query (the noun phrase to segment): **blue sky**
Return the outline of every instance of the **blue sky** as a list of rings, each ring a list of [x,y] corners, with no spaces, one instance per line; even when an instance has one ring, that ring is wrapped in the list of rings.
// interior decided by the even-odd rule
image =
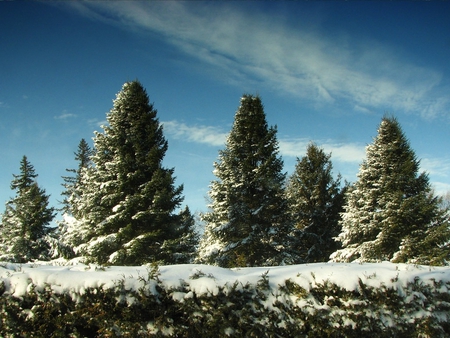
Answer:
[[[129,1],[63,2],[0,2],[0,157],[0,204],[15,196],[9,186],[14,174],[18,174],[21,157],[25,154],[36,169],[40,186],[50,194],[52,204],[58,208],[64,169],[77,167],[73,153],[82,137],[91,142],[94,130],[100,131],[113,100],[124,82],[137,79],[144,85],[156,109],[169,145],[164,164],[175,169],[178,184],[184,184],[185,203],[194,211],[206,211],[207,195],[215,161],[229,131],[242,93],[259,94],[263,102],[269,125],[277,125],[281,152],[287,173],[292,173],[297,157],[304,156],[307,144],[312,140],[331,153],[335,174],[340,173],[347,181],[354,182],[367,145],[371,143],[383,115],[389,112],[397,117],[437,192],[444,193],[450,190],[450,62],[450,2],[273,2]]]

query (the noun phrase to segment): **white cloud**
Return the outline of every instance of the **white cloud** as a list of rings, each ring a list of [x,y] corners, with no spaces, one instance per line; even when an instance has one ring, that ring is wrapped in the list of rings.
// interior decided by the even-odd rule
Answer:
[[[342,162],[356,163],[360,164],[364,159],[366,155],[365,148],[367,147],[364,145],[353,143],[334,143],[326,142],[322,144],[322,146],[326,152],[332,152],[332,159]]]
[[[103,127],[101,126],[106,126],[108,125],[108,121],[106,120],[102,120],[95,118],[91,119],[88,119],[87,121],[88,125],[94,128]]]
[[[354,143],[340,143],[330,140],[320,141],[314,141],[318,146],[324,149],[325,153],[331,153],[331,161],[338,161],[346,163],[361,163],[365,156],[365,145],[362,145]],[[279,139],[280,152],[283,156],[292,157],[303,157],[306,153],[307,147],[311,140],[303,139]]]
[[[441,182],[437,181],[432,181],[431,184],[434,189],[434,191],[437,195],[444,196],[450,192],[450,184],[448,183]]]
[[[448,178],[450,174],[450,158],[446,158],[442,157],[443,158],[424,158],[420,159],[420,163],[421,169],[425,171],[434,177]]]
[[[392,48],[381,45],[375,41],[352,41],[349,36],[330,39],[312,30],[291,29],[282,21],[261,13],[244,13],[228,3],[200,5],[175,1],[171,2],[86,2],[73,5],[81,13],[89,18],[125,27],[158,33],[182,51],[222,70],[221,74],[227,74],[224,80],[238,82],[243,80],[263,83],[273,89],[320,104],[345,100],[353,107],[358,107],[357,111],[366,111],[372,108],[399,110],[416,113],[428,118],[442,114],[450,102],[435,92],[441,81],[441,74],[431,69],[417,66],[398,56]]]
[[[280,141],[279,139],[279,148],[280,152],[283,156],[292,157],[303,157],[306,152],[307,147],[310,142],[310,140],[306,139],[284,139],[286,140],[281,139]]]
[[[444,195],[450,191],[450,185],[449,181],[450,173],[450,157],[424,157],[420,159],[420,167],[421,171],[425,171],[429,176],[430,182],[435,191],[436,194],[440,195]]]
[[[63,113],[57,116],[54,116],[54,119],[61,120],[65,120],[70,118],[74,118],[78,115],[74,114],[68,113],[64,111]]]
[[[180,122],[174,120],[162,122],[165,132],[175,138],[196,143],[205,144],[213,146],[220,146],[224,147],[228,134],[218,127],[201,125],[190,126]],[[354,143],[340,143],[329,140],[315,142],[318,146],[323,148],[326,153],[332,153],[332,161],[338,161],[346,163],[361,163],[365,155],[365,146]],[[306,149],[311,140],[298,138],[300,139],[279,139],[279,148],[281,156],[290,157],[302,157],[306,153]]]
[[[177,139],[186,140],[184,141],[206,144],[213,146],[224,146],[228,133],[224,133],[221,129],[211,126],[189,126],[183,123],[175,121],[167,121],[162,123],[165,130],[163,131]]]

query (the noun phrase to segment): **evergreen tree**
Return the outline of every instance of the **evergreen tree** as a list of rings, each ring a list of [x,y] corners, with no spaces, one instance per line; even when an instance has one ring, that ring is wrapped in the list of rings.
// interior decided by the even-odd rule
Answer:
[[[426,173],[419,174],[419,163],[397,120],[392,117],[383,117],[375,141],[366,148],[366,160],[361,164],[357,183],[348,191],[345,211],[342,215],[342,231],[337,238],[343,244],[343,249],[337,251],[332,255],[333,261],[381,261],[410,262],[426,264],[441,264],[449,259],[449,226],[444,213],[439,206],[441,200],[433,195]]]
[[[64,181],[63,186],[66,189],[61,193],[64,197],[62,202],[63,206],[62,211],[67,214],[72,215],[74,211],[71,204],[73,200],[79,198],[79,196],[82,191],[82,182],[81,177],[83,170],[91,166],[91,156],[93,155],[93,151],[88,144],[85,139],[81,139],[80,143],[79,143],[77,152],[74,153],[75,159],[78,163],[78,169],[66,169],[67,172],[72,173],[73,176],[64,176],[62,177]]]
[[[83,223],[78,221],[77,218],[82,218],[81,212],[78,208],[80,198],[84,188],[82,179],[84,171],[88,170],[92,165],[91,158],[94,153],[85,139],[81,139],[76,153],[74,151],[75,159],[78,163],[78,169],[66,169],[67,172],[72,173],[72,176],[63,176],[64,183],[62,184],[65,189],[62,193],[64,197],[62,203],[63,219],[58,222],[58,231],[57,235],[58,239],[53,242],[55,242],[53,246],[57,248],[58,254],[64,258],[71,258],[75,255],[73,248],[83,243],[82,228]]]
[[[161,167],[168,146],[163,134],[162,128],[156,116],[157,112],[150,103],[146,91],[138,81],[124,83],[121,91],[117,95],[112,109],[107,115],[108,126],[103,126],[104,132],[95,134],[94,143],[95,154],[91,157],[94,166],[82,171],[83,188],[80,198],[76,200],[78,238],[82,242],[74,251],[87,256],[90,261],[102,264],[129,265],[137,265],[154,261],[168,263],[163,247],[180,236],[180,225],[183,221],[183,214],[174,212],[179,206],[183,199],[181,195],[183,186],[175,187],[173,174],[174,170]]]
[[[284,195],[285,174],[281,172],[284,164],[278,154],[278,143],[276,137],[276,127],[268,127],[260,98],[249,95],[243,95],[232,129],[228,137],[225,149],[219,152],[219,161],[214,164],[214,173],[218,179],[212,182],[209,194],[211,200],[210,211],[201,216],[206,225],[205,233],[201,242],[199,257],[199,261],[226,267],[241,266],[274,265],[283,264],[288,259],[285,248],[289,228],[287,200]]]
[[[334,239],[340,232],[339,220],[343,205],[343,191],[340,187],[340,176],[335,180],[332,176],[332,169],[331,154],[327,154],[315,144],[311,143],[308,147],[306,156],[298,160],[294,172],[289,179],[286,191],[290,206],[290,213],[295,225],[295,239],[291,249],[297,251],[302,263],[323,262],[328,261],[330,254],[338,249],[337,243]]]
[[[173,264],[191,264],[195,258],[197,246],[199,241],[199,236],[195,229],[195,220],[188,207],[184,208],[186,209],[181,210],[179,215],[181,218],[177,231],[178,235],[173,239],[165,241],[161,249],[161,255],[163,261]]]
[[[45,194],[45,190],[40,188],[36,181],[37,175],[33,167],[29,162],[25,155],[20,162],[20,175],[13,175],[14,178],[11,183],[11,189],[16,191],[16,196],[6,203],[6,209],[2,217],[0,247],[0,259],[23,263],[32,260],[38,259],[43,260],[48,259],[49,251],[50,248],[44,237],[52,231],[48,226],[55,216],[54,209],[48,206],[49,202],[49,196]]]

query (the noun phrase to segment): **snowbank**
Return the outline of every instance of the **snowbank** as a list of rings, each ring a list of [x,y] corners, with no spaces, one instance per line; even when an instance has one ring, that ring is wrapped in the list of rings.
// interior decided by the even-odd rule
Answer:
[[[51,299],[61,318],[74,315],[74,309],[81,308],[92,316],[111,316],[108,328],[126,336],[125,324],[140,328],[140,332],[168,335],[184,332],[183,336],[206,336],[212,332],[222,336],[244,334],[250,328],[265,327],[265,334],[272,328],[274,333],[287,336],[313,333],[317,336],[326,336],[333,330],[345,336],[369,331],[389,335],[407,333],[412,337],[430,333],[435,337],[450,335],[450,267],[416,266],[384,262],[376,264],[368,263],[327,263],[273,267],[225,269],[206,265],[190,265],[122,267],[103,267],[92,265],[55,266],[40,264],[18,264],[4,263],[0,265],[0,292],[3,298],[1,315],[11,321],[8,314],[14,306],[18,309],[28,306],[28,311],[36,316],[44,299]],[[92,332],[100,332],[101,323],[109,321],[101,318],[94,325],[88,321],[82,325],[91,327]],[[117,310],[118,323],[113,317],[113,313],[99,311],[105,304]],[[135,313],[138,307],[139,316],[133,314],[127,322],[125,313]],[[100,296],[104,303],[92,308]],[[152,306],[152,314],[142,315]],[[139,318],[139,323],[128,324]],[[192,335],[184,334],[193,330]]]
[[[276,289],[278,285],[284,285],[286,280],[291,280],[308,291],[314,286],[326,282],[334,284],[348,291],[358,290],[360,280],[368,286],[375,287],[382,285],[389,286],[400,290],[408,284],[418,279],[424,283],[431,283],[435,281],[450,282],[450,267],[441,267],[417,266],[384,262],[382,263],[323,263],[287,266],[226,269],[207,265],[175,265],[159,267],[159,278],[164,286],[169,289],[180,287],[182,281],[188,284],[193,292],[200,294],[211,292],[218,288],[236,281],[243,284],[256,284],[264,273],[269,279],[271,287]],[[26,293],[30,283],[38,286],[49,285],[55,293],[62,293],[79,292],[83,289],[101,287],[105,289],[114,287],[118,281],[125,279],[128,288],[137,291],[142,285],[142,279],[148,277],[151,266],[127,267],[102,267],[94,265],[57,266],[34,264],[22,264],[0,263],[0,277],[5,285],[5,292],[16,297],[21,297]],[[201,278],[191,279],[196,275],[201,275]]]

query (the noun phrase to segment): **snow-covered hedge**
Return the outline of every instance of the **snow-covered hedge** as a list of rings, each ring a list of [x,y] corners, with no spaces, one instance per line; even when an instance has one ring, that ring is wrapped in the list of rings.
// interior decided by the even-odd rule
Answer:
[[[450,268],[406,265],[386,263],[374,264],[346,264],[332,263],[263,268],[226,269],[203,265],[183,265],[152,267],[102,267],[90,265],[58,266],[2,263],[0,269],[1,283],[0,336],[5,337],[143,337],[154,336],[199,337],[360,337],[368,334],[372,337],[448,337],[450,333]]]

